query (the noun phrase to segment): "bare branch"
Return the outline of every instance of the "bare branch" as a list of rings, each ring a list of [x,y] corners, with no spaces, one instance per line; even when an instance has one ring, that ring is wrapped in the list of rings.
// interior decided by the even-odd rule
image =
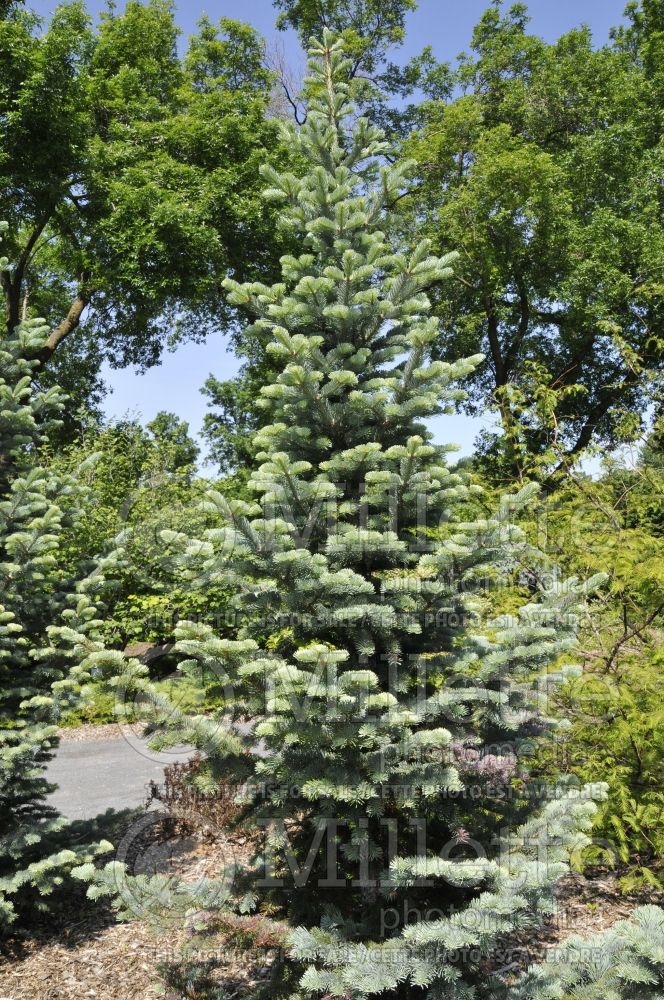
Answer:
[[[293,118],[298,125],[302,125],[306,120],[306,111],[299,105],[297,95],[302,91],[302,69],[294,69],[287,59],[282,40],[277,40],[265,48],[265,62],[267,67],[276,77],[279,89],[278,93],[273,90],[270,108],[274,117],[286,120]]]

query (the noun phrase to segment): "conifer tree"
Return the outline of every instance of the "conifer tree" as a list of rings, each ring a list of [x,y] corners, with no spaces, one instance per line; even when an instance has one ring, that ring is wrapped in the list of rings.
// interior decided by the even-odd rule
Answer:
[[[555,948],[553,956],[521,976],[517,984],[490,995],[492,1000],[573,1000],[581,997],[585,1000],[660,1000],[664,993],[664,910],[651,905],[637,908],[627,920],[620,920],[607,931],[587,937],[571,935],[560,948]]]
[[[282,258],[283,281],[276,285],[225,283],[232,302],[256,313],[256,330],[281,372],[261,393],[268,419],[254,439],[255,464],[250,482],[255,504],[211,494],[206,508],[218,523],[199,539],[172,532],[165,535],[190,586],[230,585],[239,627],[235,639],[221,638],[210,626],[182,621],[177,631],[182,670],[204,678],[221,703],[217,716],[188,716],[155,695],[141,665],[99,648],[84,663],[105,670],[128,701],[141,694],[153,717],[159,746],[188,741],[204,753],[196,783],[204,791],[235,783],[247,819],[267,832],[248,872],[175,892],[164,878],[136,880],[116,861],[97,874],[89,864],[79,874],[94,879],[93,894],[119,895],[126,909],[150,892],[157,908],[267,910],[291,921],[291,962],[284,972],[283,995],[357,998],[371,995],[465,999],[487,996],[487,962],[501,939],[540,922],[552,906],[552,886],[567,869],[570,851],[584,847],[599,789],[564,788],[536,795],[528,776],[532,743],[557,724],[546,716],[546,693],[556,661],[574,646],[578,610],[593,583],[556,582],[515,613],[485,621],[492,587],[532,554],[514,524],[514,513],[534,494],[530,486],[506,498],[494,515],[481,522],[464,523],[462,509],[471,489],[432,442],[425,420],[445,410],[460,393],[457,384],[480,359],[431,363],[428,352],[438,333],[425,290],[449,276],[453,258],[433,258],[425,242],[408,255],[387,240],[392,205],[407,189],[408,164],[388,165],[383,134],[362,117],[356,120],[349,95],[348,66],[339,43],[328,33],[312,46],[308,120],[287,138],[309,169],[303,177],[266,169],[269,198],[282,204],[282,221],[300,242],[302,254]],[[257,720],[249,734],[227,723],[240,718]]]
[[[95,627],[95,610],[88,597],[76,593],[76,574],[85,575],[81,567],[68,566],[66,555],[60,551],[63,532],[75,520],[82,495],[74,477],[58,476],[38,464],[38,447],[65,404],[58,388],[36,392],[32,382],[37,363],[32,361],[48,332],[41,321],[23,323],[12,336],[0,340],[0,931],[13,924],[20,914],[47,909],[55,891],[64,884],[73,866],[81,864],[111,845],[74,845],[66,822],[44,799],[52,787],[44,777],[44,767],[57,744],[57,720],[62,710],[72,704],[79,689],[74,667],[86,649],[86,633]],[[2,257],[0,267],[4,271],[9,263]]]

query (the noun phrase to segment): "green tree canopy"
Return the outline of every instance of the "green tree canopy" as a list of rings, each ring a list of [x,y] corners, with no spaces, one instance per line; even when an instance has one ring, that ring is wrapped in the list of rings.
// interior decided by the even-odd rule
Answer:
[[[12,6],[0,22],[0,212],[11,222],[11,265],[1,274],[6,325],[13,330],[22,315],[44,315],[51,329],[41,357],[55,365],[53,376],[70,385],[90,385],[103,357],[116,365],[156,363],[164,347],[186,337],[200,338],[231,321],[233,313],[224,303],[219,284],[228,272],[246,277],[271,275],[275,261],[274,242],[264,237],[270,227],[269,212],[258,196],[258,163],[279,155],[276,125],[268,111],[272,81],[264,67],[262,42],[250,27],[224,18],[217,26],[205,18],[182,60],[175,49],[178,35],[172,5],[164,0],[129,1],[122,15],[110,10],[95,29],[81,1],[59,6],[45,31],[34,14]]]
[[[280,12],[276,25],[281,28],[290,27],[295,28],[305,48],[312,36],[318,36],[326,28],[343,35],[351,63],[350,70],[351,77],[361,74],[374,74],[382,65],[390,48],[403,40],[406,14],[417,7],[417,0],[273,0],[274,5]]]
[[[462,56],[454,73],[436,70],[422,80],[433,98],[421,108],[423,125],[406,143],[407,152],[417,159],[421,180],[420,196],[411,203],[413,227],[430,235],[440,253],[455,248],[462,254],[452,294],[439,301],[444,330],[437,349],[440,357],[482,350],[488,360],[469,380],[470,398],[465,407],[475,413],[497,404],[504,434],[498,448],[507,462],[507,476],[563,467],[595,441],[609,446],[638,434],[661,368],[664,333],[664,273],[662,91],[660,62],[662,3],[630,4],[630,27],[614,33],[613,42],[596,50],[588,28],[573,30],[551,45],[528,33],[527,7],[517,3],[504,13],[495,1],[474,30],[471,55]],[[452,89],[440,89],[442,78],[451,80]],[[496,439],[484,443],[495,450]]]
[[[279,12],[277,27],[295,29],[305,50],[312,37],[319,37],[323,30],[333,30],[343,38],[350,61],[350,78],[356,103],[369,118],[391,131],[405,131],[412,110],[396,106],[394,100],[410,95],[421,73],[421,62],[431,69],[432,60],[425,55],[412,66],[398,66],[389,59],[390,51],[404,41],[406,16],[417,8],[417,0],[272,0]],[[304,110],[299,107],[296,97],[288,92],[288,83],[281,79],[297,119]]]
[[[113,643],[123,645],[132,639],[149,640],[169,635],[168,618],[174,614],[172,607],[187,608],[187,596],[173,581],[160,532],[197,521],[197,499],[209,485],[195,476],[199,448],[189,434],[188,423],[163,410],[144,427],[137,419],[128,417],[108,423],[89,421],[77,439],[65,448],[47,448],[48,467],[60,474],[70,474],[81,466],[86,468],[87,502],[76,523],[68,533],[65,550],[67,561],[74,564],[92,553],[103,555],[117,550],[120,538],[129,533],[130,537],[120,558],[113,557],[114,571],[113,582],[103,591],[104,633]],[[94,464],[88,463],[91,455],[95,456]]]

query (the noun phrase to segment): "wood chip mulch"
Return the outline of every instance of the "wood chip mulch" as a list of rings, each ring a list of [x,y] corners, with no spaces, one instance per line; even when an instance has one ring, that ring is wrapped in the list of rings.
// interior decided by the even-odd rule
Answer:
[[[92,996],[98,1000],[152,1000],[160,995],[157,991],[154,959],[160,945],[146,924],[141,921],[116,925],[110,913],[104,922],[92,916],[76,925],[60,928],[60,941],[32,940],[23,945],[15,944],[0,967],[0,994],[4,1000],[71,1000]]]
[[[90,902],[85,897],[83,888],[78,896],[69,900],[65,912],[56,919],[45,920],[33,928],[30,937],[16,937],[5,942],[0,951],[0,1000],[82,1000],[89,997],[98,1000],[155,1000],[158,996],[170,1000],[176,995],[165,991],[155,966],[176,961],[181,948],[191,935],[181,925],[156,928],[141,918],[119,924],[113,911],[104,901]],[[178,837],[166,842],[165,862],[157,869],[193,881],[215,875],[229,859],[229,850],[236,861],[249,849],[246,842],[231,843]],[[246,953],[237,953],[217,941],[213,955],[223,966],[223,981],[229,997],[245,997],[270,971],[265,955],[257,954],[255,963],[248,961]],[[160,845],[156,843],[144,845],[142,857],[149,860]]]
[[[636,907],[652,904],[664,907],[664,894],[654,889],[645,889],[629,894],[623,893],[619,887],[619,881],[624,872],[597,868],[584,875],[571,873],[559,882],[555,892],[556,898],[555,912],[544,928],[513,935],[504,943],[503,956],[507,965],[500,971],[518,971],[545,960],[548,950],[558,946],[573,934],[585,938],[609,929],[618,921],[628,918]]]
[[[178,1000],[179,994],[165,990],[155,969],[159,963],[176,961],[180,949],[191,935],[181,926],[155,930],[141,919],[119,924],[110,908],[101,902],[90,903],[81,896],[57,924],[38,926],[30,938],[7,941],[0,963],[0,1000],[148,1000]],[[601,931],[628,916],[636,906],[652,903],[664,904],[664,895],[652,891],[623,896],[618,887],[619,873],[599,869],[587,876],[569,875],[560,883],[557,893],[557,913],[546,930],[511,937],[506,952],[507,964],[503,971],[509,974],[545,958],[546,950],[573,934],[585,936]],[[221,966],[221,980],[227,997],[246,1000],[270,977],[272,960],[268,948],[250,958],[245,951],[238,952],[217,937],[213,953],[199,952],[199,958],[214,957]],[[214,875],[228,858],[229,843],[190,839],[169,854],[169,869],[190,880]],[[242,840],[230,846],[235,856],[246,848]]]

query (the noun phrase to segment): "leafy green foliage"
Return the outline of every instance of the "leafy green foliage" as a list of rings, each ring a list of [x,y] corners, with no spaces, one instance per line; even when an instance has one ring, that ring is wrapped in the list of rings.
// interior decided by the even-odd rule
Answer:
[[[390,48],[403,41],[405,19],[408,12],[415,9],[417,0],[350,0],[287,0],[273,0],[275,7],[281,12],[276,23],[279,28],[292,27],[297,31],[305,49],[312,37],[319,37],[324,29],[333,30],[343,38],[350,62],[350,77],[354,77],[359,73],[373,75],[380,69]]]
[[[106,425],[91,424],[80,440],[50,458],[53,467],[68,470],[76,468],[92,454],[97,457],[85,475],[90,498],[69,537],[64,551],[73,562],[88,558],[92,569],[94,562],[113,554],[105,570],[104,604],[105,608],[104,635],[111,644],[121,648],[134,641],[165,642],[172,638],[175,625],[181,617],[224,626],[226,594],[221,588],[201,594],[178,584],[162,533],[205,522],[197,506],[210,484],[195,473],[198,448],[188,432],[188,424],[163,411],[144,427],[136,420],[127,419]]]
[[[420,66],[422,84],[432,98],[420,107],[421,125],[405,142],[406,153],[416,158],[422,183],[411,205],[413,228],[430,236],[439,253],[456,249],[462,254],[454,283],[437,304],[442,321],[439,357],[484,351],[488,358],[467,381],[470,397],[464,408],[480,413],[492,405],[499,414],[502,434],[484,436],[488,472],[500,483],[518,476],[539,478],[567,468],[594,441],[608,446],[640,436],[643,413],[656,394],[662,361],[662,267],[664,260],[661,193],[662,141],[658,76],[650,54],[661,44],[656,4],[630,5],[632,27],[609,45],[596,50],[588,28],[577,29],[550,45],[527,32],[527,7],[519,3],[506,10],[497,2],[487,10],[474,31],[470,55],[461,58],[456,69]]]
[[[567,719],[571,726],[559,735],[555,744],[542,746],[539,765],[548,779],[571,772],[587,782],[606,781],[609,791],[595,818],[596,845],[584,855],[584,863],[598,862],[622,868],[621,885],[627,890],[644,884],[661,885],[664,852],[661,775],[664,746],[662,739],[662,627],[664,623],[664,554],[662,508],[664,485],[655,434],[635,466],[613,460],[606,462],[600,478],[573,473],[553,494],[543,496],[518,522],[532,543],[548,555],[545,560],[524,559],[510,586],[496,594],[496,610],[509,613],[542,580],[564,574],[586,576],[602,572],[608,582],[593,599],[590,614],[581,621],[581,673],[566,682],[556,694],[551,708],[558,717]],[[491,489],[478,509],[486,512]],[[469,513],[478,513],[476,502]]]
[[[614,464],[597,483],[581,478],[560,492],[550,508],[551,546],[564,565],[576,573],[603,571],[608,577],[608,588],[594,606],[592,618],[583,630],[584,674],[562,691],[561,709],[574,724],[564,742],[565,766],[587,780],[606,780],[610,793],[597,816],[597,837],[606,845],[593,852],[596,859],[616,861],[629,868],[623,884],[628,888],[640,881],[662,884],[664,797],[661,788],[661,769],[664,756],[663,716],[662,629],[664,622],[664,542],[661,513],[664,480],[660,469],[643,463],[633,471]]]
[[[280,252],[267,237],[272,228],[269,211],[259,197],[258,165],[269,158],[281,159],[276,124],[267,114],[273,80],[264,68],[262,42],[248,26],[225,18],[216,26],[205,18],[182,60],[176,50],[177,34],[172,7],[166,0],[130,1],[122,12],[105,13],[95,29],[79,0],[59,6],[47,29],[41,32],[38,19],[21,9],[10,9],[0,21],[0,126],[3,154],[0,163],[0,210],[12,225],[10,249],[14,262],[2,275],[6,324],[11,332],[23,313],[46,316],[51,332],[40,352],[45,360],[58,353],[58,370],[39,375],[46,382],[67,373],[78,406],[98,385],[95,380],[100,361],[147,366],[157,362],[164,346],[183,338],[200,338],[232,320],[221,292],[220,280],[228,271],[246,277],[272,274]]]
[[[222,472],[241,475],[251,457],[251,435],[259,427],[260,419],[256,404],[262,382],[261,378],[266,372],[266,366],[257,362],[246,364],[238,377],[222,381],[212,375],[206,380],[203,391],[208,398],[208,411],[204,418],[203,434],[209,446],[209,458],[218,465]]]
[[[98,725],[114,723],[118,721],[117,706],[117,695],[106,686],[93,680],[83,688],[83,695],[75,707],[66,712],[62,717],[61,724],[63,728],[77,728],[83,724]],[[178,673],[161,679],[154,679],[153,684],[155,692],[169,702],[175,705],[182,711],[192,714],[203,711],[211,711],[218,708],[219,700],[213,692],[206,692],[201,682],[201,678]],[[163,660],[159,660],[160,668],[163,672]],[[172,668],[172,662],[168,656],[166,660]]]

